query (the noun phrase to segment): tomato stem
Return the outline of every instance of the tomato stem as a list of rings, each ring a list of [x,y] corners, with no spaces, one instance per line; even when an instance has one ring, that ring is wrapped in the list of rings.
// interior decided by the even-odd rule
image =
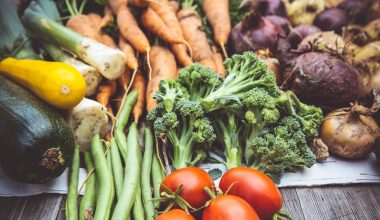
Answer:
[[[210,188],[206,187],[205,186],[204,191],[212,198],[210,199],[215,199],[217,196],[216,195]]]

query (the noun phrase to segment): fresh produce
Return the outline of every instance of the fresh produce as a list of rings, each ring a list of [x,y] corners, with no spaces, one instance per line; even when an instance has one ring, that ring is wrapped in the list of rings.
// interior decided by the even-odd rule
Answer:
[[[146,88],[147,86],[146,81],[144,77],[141,72],[138,71],[136,74],[135,79],[131,86],[131,91],[135,91],[134,90],[138,91],[138,96],[137,101],[132,111],[133,113],[134,120],[137,124],[141,116],[142,116],[146,100]]]
[[[99,134],[96,134],[92,140],[91,145],[91,155],[94,162],[94,166],[97,177],[96,194],[97,192],[96,211],[94,214],[94,220],[109,219],[112,205],[115,195],[114,182],[111,167],[108,166]]]
[[[114,178],[114,182],[116,194],[116,198],[118,199],[121,197],[121,193],[124,179],[123,167],[120,152],[118,148],[117,141],[115,138],[112,138],[110,142],[110,151],[112,163],[111,162],[112,168],[112,170]]]
[[[65,215],[67,220],[78,220],[78,185],[79,177],[80,155],[80,151],[78,146],[74,146],[74,153],[70,170],[70,178],[65,207]]]
[[[338,3],[337,8],[345,11],[347,15],[351,20],[355,22],[362,23],[366,22],[367,16],[371,6],[371,0],[359,0],[361,1],[354,0],[344,0],[339,5]],[[376,2],[374,1],[372,1],[372,2]]]
[[[236,196],[230,195],[223,195],[218,197],[211,200],[210,204],[206,207],[202,216],[202,220],[218,219],[231,220],[237,219],[242,220],[259,220],[260,218],[252,207],[244,200]]]
[[[336,8],[329,8],[319,14],[315,17],[314,24],[322,30],[325,31],[335,31],[336,33],[340,33],[342,29],[342,27],[346,26],[349,22],[349,19],[344,11],[340,9]]]
[[[302,24],[300,25],[299,25],[294,28],[296,32],[297,31],[300,35],[301,33],[302,38],[306,38],[307,36],[312,35],[316,33],[321,32],[321,30],[317,27],[313,25],[309,24]]]
[[[229,170],[223,175],[220,181],[219,186],[222,191],[230,195],[234,195],[239,197],[243,199],[250,204],[250,205],[257,213],[260,219],[270,219],[275,213],[279,212],[282,207],[283,202],[281,194],[279,190],[271,179],[266,175],[254,169],[243,167],[238,167]]]
[[[287,10],[285,4],[283,0],[266,0],[262,1],[258,1],[259,3],[259,4],[258,8],[261,13],[266,16],[271,15],[279,16],[283,17],[287,17]],[[254,2],[254,0],[249,0],[252,1]]]
[[[302,24],[312,24],[316,16],[325,9],[325,0],[295,0],[293,1],[285,1],[289,19],[292,23],[292,24],[296,26]]]
[[[89,176],[86,182],[86,187],[85,192],[80,203],[79,215],[79,219],[82,220],[93,218],[95,209],[96,201],[96,191],[95,187],[96,183],[96,174],[92,174],[94,175]],[[84,151],[84,161],[87,172],[89,173],[93,171],[94,167],[90,152],[88,152]]]
[[[213,180],[211,178],[205,171],[199,168],[195,167],[187,167],[185,168],[177,169],[168,175],[162,182],[160,192],[161,190],[161,195],[169,195],[178,194],[180,197],[180,199],[172,201],[168,200],[171,202],[168,206],[168,209],[172,207],[176,204],[183,209],[187,210],[187,203],[192,208],[198,209],[205,205],[205,204],[211,197],[203,190],[206,188],[212,189],[214,186]]]
[[[147,220],[154,220],[155,212],[154,205],[152,199],[151,182],[151,178],[150,176],[152,168],[152,162],[154,150],[153,149],[153,136],[151,131],[149,128],[145,128],[144,131],[144,154],[142,162],[141,175],[141,184],[142,198],[144,206],[145,218]]]
[[[106,107],[96,101],[84,98],[79,104],[69,111],[67,118],[68,123],[74,135],[76,143],[79,145],[82,150],[89,150],[91,145],[91,140],[95,134],[100,134],[100,136],[104,136],[108,130],[108,118],[106,110]]]
[[[344,105],[354,100],[362,95],[363,89],[362,81],[358,71],[353,67],[341,60],[326,53],[308,52],[297,57],[293,62],[292,66],[289,66],[285,72],[285,79],[282,88],[293,90],[302,101],[325,107],[336,107]]]
[[[277,25],[282,28],[283,31],[288,35],[292,28],[292,26],[287,18],[279,16],[273,15],[269,16],[265,16],[266,19]]]
[[[264,17],[260,14],[254,12],[247,16],[238,24],[232,29],[230,37],[230,42],[229,44],[233,53],[241,53],[245,51],[264,49],[268,48],[273,50],[276,42],[276,38],[277,34],[285,34],[283,29],[275,23]]]
[[[12,79],[23,85],[40,98],[55,107],[62,109],[70,109],[79,103],[85,95],[86,89],[86,85],[84,79],[78,71],[70,65],[58,62],[52,62],[37,60],[25,60],[27,59],[20,60],[12,58],[6,58],[0,62],[0,74],[1,74]]]
[[[363,106],[355,105],[350,108],[343,108],[335,110],[327,115],[322,124],[320,133],[322,141],[329,147],[331,154],[346,158],[362,158],[371,153],[374,148],[376,140],[380,135],[380,129],[376,122],[371,115],[371,112]]]
[[[0,161],[3,171],[8,175],[16,180],[31,183],[44,183],[51,179],[60,175],[71,162],[75,143],[74,138],[68,126],[60,114],[55,110],[45,104],[29,92],[18,85],[2,76],[0,76],[0,144]]]
[[[195,220],[195,218],[191,215],[180,209],[174,209],[172,210],[159,215],[156,219],[157,220]]]
[[[65,49],[75,54],[81,59],[94,67],[105,77],[109,79],[116,79],[121,75],[125,67],[124,63],[125,55],[119,50],[108,47],[91,39],[85,37],[48,18],[48,17],[37,2],[32,1],[29,6],[24,12],[22,18],[23,22],[28,29],[34,33],[50,41],[56,45]]]

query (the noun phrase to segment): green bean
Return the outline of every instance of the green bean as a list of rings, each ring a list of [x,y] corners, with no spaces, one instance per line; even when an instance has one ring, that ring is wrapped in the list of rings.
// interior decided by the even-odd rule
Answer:
[[[140,181],[140,175],[141,171],[139,154],[141,154],[139,145],[138,144],[138,132],[136,123],[132,123],[129,129],[128,137],[127,141],[128,151],[127,157],[125,161],[125,171],[123,186],[121,196],[118,201],[114,210],[112,218],[114,220],[125,220],[130,215],[131,209],[135,199],[136,193],[137,188]],[[120,138],[120,135],[125,135],[117,131],[115,138],[118,139]]]
[[[111,177],[113,172],[112,165],[112,161],[111,157],[110,148],[111,147],[109,142],[106,142],[107,149],[109,150],[107,154],[106,153],[107,166],[111,174]],[[111,210],[113,206],[114,196],[113,197],[111,201],[111,206],[109,210],[107,210],[107,213],[108,219],[111,213]],[[115,192],[115,187],[116,186],[112,185],[112,190],[114,194]]]
[[[74,148],[74,152],[71,166],[70,171],[70,177],[67,196],[66,203],[65,213],[66,217],[67,220],[78,220],[78,188],[80,159],[80,155],[79,146],[75,146]]]
[[[152,178],[153,186],[154,198],[160,198],[160,185],[163,179],[163,177],[161,167],[158,159],[156,154],[153,154],[152,169]],[[158,204],[156,204],[155,207],[158,208]]]
[[[115,138],[112,138],[111,143],[110,153],[112,160],[112,166],[114,181],[116,192],[117,199],[121,198],[120,197],[121,190],[123,185],[123,168],[121,160],[117,143]]]
[[[102,145],[99,134],[98,134],[93,137],[91,145],[91,155],[94,161],[94,165],[97,176],[98,183],[97,192],[98,194],[96,204],[96,209],[94,217],[94,220],[104,220],[109,219],[109,215],[113,200],[114,196],[113,179],[112,174],[107,164],[107,162]]]
[[[114,135],[115,137],[116,143],[120,152],[122,158],[125,163],[127,159],[127,151],[128,147],[127,146],[127,139],[124,132],[124,129],[118,128],[117,127],[114,131]]]
[[[151,181],[150,177],[152,165],[153,149],[153,140],[152,133],[150,129],[151,128],[145,128],[144,131],[144,146],[145,144],[144,155],[142,164],[141,181],[141,185],[142,197],[144,206],[145,216],[146,220],[154,220],[155,213],[154,210],[154,205],[152,200]]]
[[[84,196],[82,198],[80,205],[79,219],[82,220],[88,219],[93,217],[93,213],[95,209],[96,195],[95,190],[96,178],[95,174],[94,174],[87,178],[86,185]],[[94,168],[90,153],[86,151],[84,151],[84,161],[86,169],[88,173],[92,171]]]
[[[133,219],[136,220],[143,220],[145,219],[144,214],[144,208],[141,195],[141,185],[138,185],[136,192],[135,202],[134,200],[134,202],[132,212],[133,210]]]
[[[123,98],[122,104],[119,111],[116,116],[117,120],[116,121],[115,128],[119,128],[123,130],[128,122],[131,111],[137,100],[138,92],[136,91],[131,91],[127,96]]]

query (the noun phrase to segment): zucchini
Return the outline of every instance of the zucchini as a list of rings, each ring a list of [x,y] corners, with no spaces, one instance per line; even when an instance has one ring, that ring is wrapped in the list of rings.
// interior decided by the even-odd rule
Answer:
[[[34,183],[44,183],[60,175],[71,162],[74,146],[75,144],[73,134],[61,115],[57,111],[46,104],[17,84],[0,75],[0,164],[4,172],[10,177],[21,182]]]

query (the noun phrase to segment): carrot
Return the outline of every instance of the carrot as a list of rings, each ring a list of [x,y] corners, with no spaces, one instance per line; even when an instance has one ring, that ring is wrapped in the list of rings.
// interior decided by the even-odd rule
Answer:
[[[100,30],[99,27],[102,20],[102,17],[98,14],[94,13],[90,13],[88,14],[87,15],[87,16],[92,23],[94,27],[96,27],[98,31]]]
[[[96,100],[101,104],[108,107],[110,99],[112,97],[116,90],[116,82],[113,80],[106,80],[105,82],[100,85],[98,89],[98,93],[96,97]]]
[[[127,90],[129,85],[130,85],[131,79],[131,75],[130,70],[126,69],[122,75],[117,79],[117,81],[120,87],[123,88],[124,92],[124,94]]]
[[[180,8],[180,6],[178,2],[174,0],[172,0],[168,2],[168,5],[175,11],[173,12],[177,12]]]
[[[213,49],[215,64],[216,62],[217,71],[222,78],[225,78],[225,71],[226,71],[224,66],[224,62],[223,59],[222,54],[220,54],[217,50],[215,46],[213,46],[212,51]]]
[[[113,37],[108,36],[110,35],[105,34],[101,34],[100,37],[100,42],[109,47],[113,48],[117,48],[117,46],[112,38]]]
[[[147,0],[129,0],[128,3],[134,6],[142,8],[146,7],[149,3],[149,1]]]
[[[178,61],[181,65],[185,67],[190,65],[193,64],[193,61],[191,57],[187,52],[187,47],[183,44],[171,44],[171,49],[175,55]]]
[[[207,67],[211,69],[216,72],[218,71],[217,68],[217,67],[214,57],[210,57],[203,59],[199,61],[199,63],[206,67]]]
[[[104,9],[104,15],[100,22],[98,26],[99,26],[99,29],[101,29],[106,26],[111,22],[112,22],[113,18],[112,12],[110,8],[107,5]]]
[[[119,38],[119,48],[125,53],[126,57],[126,64],[130,69],[134,70],[138,68],[138,61],[135,55],[135,52],[131,45],[128,43],[126,41],[124,37],[120,35]]]
[[[131,91],[137,90],[138,92],[138,96],[137,101],[132,111],[134,118],[134,119],[137,124],[143,112],[143,108],[145,104],[145,99],[146,85],[146,81],[143,75],[139,70],[136,75],[136,77],[133,83],[132,84]]]
[[[150,59],[152,62],[152,77],[147,86],[146,99],[146,103],[147,111],[150,112],[157,104],[156,100],[153,98],[154,94],[158,89],[159,84],[160,80],[167,79],[174,79],[177,75],[177,66],[173,54],[167,49],[163,47],[159,46],[153,46],[150,55]]]
[[[184,7],[177,14],[178,18],[186,40],[190,45],[192,49],[193,53],[193,61],[198,62],[208,63],[208,67],[209,67],[216,72],[216,65],[213,59],[213,53],[208,43],[206,33],[202,29],[202,22],[200,17],[194,9],[187,5],[183,4]]]
[[[70,18],[66,24],[67,27],[81,34],[86,37],[96,40],[98,40],[100,39],[99,32],[98,32],[96,27],[93,24],[89,17],[85,15],[76,15],[78,16],[73,16]]]
[[[215,42],[219,45],[221,46],[223,52],[225,57],[228,57],[227,53],[225,49],[225,44],[227,43],[229,35],[231,30],[231,26],[229,12],[229,1],[227,0],[204,0],[203,6],[203,10],[211,25],[213,30]]]

